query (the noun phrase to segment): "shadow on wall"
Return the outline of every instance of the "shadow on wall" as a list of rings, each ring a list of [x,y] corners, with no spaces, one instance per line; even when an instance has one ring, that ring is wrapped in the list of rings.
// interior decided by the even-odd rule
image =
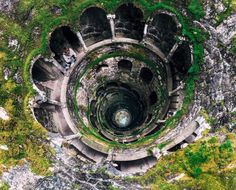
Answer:
[[[86,45],[88,46],[100,41],[105,40],[103,39],[108,39],[112,37],[110,25],[108,20],[107,17],[106,13],[103,9],[95,7],[91,7],[87,9],[86,9],[80,17],[80,28],[81,34],[84,40]]]
[[[133,4],[129,3],[130,4],[125,4],[120,6],[116,11],[115,13],[116,17],[115,22],[115,30],[117,35],[120,35],[124,37],[131,38],[139,40],[142,40],[143,36],[144,26],[144,19],[142,11],[138,8],[136,8]]]
[[[168,53],[176,42],[175,37],[178,33],[177,23],[176,22],[173,17],[167,14],[163,13],[157,13],[153,15],[153,19],[151,20],[149,24],[147,33],[147,37],[153,40],[156,46],[160,48],[164,53]]]
[[[76,51],[81,47],[80,44],[79,40],[77,36],[70,28],[71,27],[66,26],[62,26],[62,27],[56,29],[51,35],[50,44],[50,48],[55,55],[55,56],[59,56],[62,55],[65,48],[71,48],[75,50]]]

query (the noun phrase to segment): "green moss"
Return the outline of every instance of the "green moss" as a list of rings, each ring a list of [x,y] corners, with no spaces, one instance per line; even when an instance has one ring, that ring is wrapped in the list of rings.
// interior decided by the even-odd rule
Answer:
[[[72,189],[75,190],[81,190],[81,188],[80,184],[76,184],[74,185],[73,185]]]
[[[236,1],[234,0],[224,0],[223,2],[225,7],[226,7],[225,11],[216,16],[217,25],[219,25],[221,23],[234,12],[236,11]]]
[[[231,52],[234,56],[236,53],[236,34],[233,38],[231,45],[232,43],[232,45],[230,49],[230,54]]]
[[[220,152],[226,152],[224,151],[229,152],[233,152],[233,147],[230,140],[228,138],[225,143],[221,145],[220,145],[219,149],[220,147]]]
[[[111,185],[108,187],[108,190],[119,190],[121,189],[115,186]]]
[[[187,161],[189,168],[187,166],[186,168],[191,176],[195,178],[200,176],[202,173],[202,169],[200,167],[202,164],[208,161],[209,161],[209,148],[204,144],[202,144],[197,151],[187,150],[185,153],[185,155],[187,159]]]
[[[158,189],[162,190],[171,189],[189,189],[187,188],[196,189],[235,189],[235,179],[236,175],[234,163],[235,163],[236,152],[233,150],[236,148],[235,143],[236,139],[234,134],[232,137],[229,133],[227,141],[221,144],[220,145],[218,140],[207,139],[198,142],[189,146],[183,150],[180,150],[159,160],[156,166],[143,176],[134,179],[140,182],[140,180],[143,185],[152,189]],[[171,176],[176,175],[180,175],[182,172],[186,175],[177,182],[167,183]],[[226,168],[228,168],[226,173]],[[232,167],[228,166],[232,165]]]
[[[5,183],[3,183],[1,184],[0,182],[0,190],[9,190],[10,188],[9,184]]]
[[[204,17],[205,13],[201,2],[198,0],[191,0],[189,5],[188,6],[188,10],[192,15],[194,19],[199,20]]]
[[[200,113],[205,119],[209,125],[214,126],[217,122],[218,121],[214,118],[209,116],[206,110],[201,110]]]

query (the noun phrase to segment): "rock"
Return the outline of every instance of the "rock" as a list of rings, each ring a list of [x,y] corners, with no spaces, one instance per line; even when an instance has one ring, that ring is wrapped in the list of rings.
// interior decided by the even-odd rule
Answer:
[[[204,19],[208,21],[207,22],[213,25],[217,24],[217,22],[218,16],[226,11],[225,1],[223,0],[206,0],[204,3],[205,16]]]
[[[23,83],[23,79],[20,73],[18,71],[14,76],[13,78],[17,84],[22,84]]]
[[[35,184],[38,179],[43,178],[40,176],[38,176],[32,173],[27,163],[22,166],[17,166],[11,169],[7,172],[3,173],[2,178],[3,182],[7,183],[10,185],[10,189],[8,190],[30,190]]]
[[[48,177],[41,179],[39,179],[36,185],[36,186],[35,190],[62,190],[60,189],[66,190],[70,190],[72,189],[72,185],[68,183],[65,183],[61,178],[54,176],[50,176],[52,177]]]
[[[23,102],[23,98],[20,96],[18,96],[17,99],[18,102],[21,103]]]
[[[50,133],[49,131],[49,140],[51,141],[52,145],[54,148],[57,147],[62,147],[62,145],[65,140],[62,136],[57,133]]]
[[[236,33],[236,14],[234,14],[232,15],[225,20],[216,28],[217,34],[219,35],[219,39],[223,44],[228,45],[229,45],[233,37]]]
[[[200,76],[206,83],[198,87],[198,96],[202,98],[200,98],[201,104],[208,113],[217,120],[222,121],[225,125],[229,124],[230,118],[226,119],[222,119],[223,113],[227,110],[232,113],[232,109],[236,107],[235,106],[234,93],[236,89],[235,82],[235,62],[233,58],[227,53],[230,46],[228,45],[231,41],[234,34],[236,30],[236,15],[234,14],[229,17],[222,23],[216,28],[210,24],[213,22],[205,22],[204,26],[209,32],[210,36],[207,40],[205,44],[206,48],[204,53],[205,53],[204,63],[203,66],[201,76]],[[211,98],[206,100],[206,95]],[[217,105],[212,106],[213,102]],[[224,46],[221,45],[224,44]]]
[[[10,69],[9,68],[5,68],[3,72],[4,74],[4,79],[7,80],[8,80],[12,73]]]
[[[35,11],[34,7],[31,7],[30,9],[26,14],[24,18],[24,24],[27,25],[31,22],[34,16],[36,11]]]
[[[61,147],[61,142],[66,140],[58,134],[53,133],[49,133],[49,138],[52,142],[52,145],[56,152],[54,159],[53,157],[54,165],[50,169],[50,171],[54,172],[52,176],[42,178],[38,178],[38,179],[34,186],[32,186],[32,189],[39,190],[61,190],[61,189],[65,190],[69,190],[74,189],[75,186],[79,186],[81,190],[82,189],[90,189],[105,190],[112,186],[117,187],[122,190],[129,188],[129,190],[140,190],[144,188],[135,183],[130,184],[126,184],[123,174],[119,171],[109,165],[105,165],[101,164],[97,165],[89,163],[84,162],[80,160],[75,156],[69,152],[63,147]]]
[[[189,144],[188,143],[184,143],[181,145],[181,149],[182,149],[186,148]]]
[[[18,5],[19,0],[0,0],[0,12],[2,12],[8,15],[10,15],[14,13],[15,13],[16,6]]]
[[[8,41],[8,47],[12,49],[12,51],[15,51],[19,49],[20,47],[20,45],[17,39],[11,38],[9,38]]]
[[[32,33],[34,41],[37,41],[35,40],[39,39],[41,32],[41,28],[37,26],[33,28],[33,32]]]
[[[0,150],[8,151],[9,149],[7,145],[0,145]]]
[[[219,1],[219,2],[215,4],[215,7],[216,13],[220,14],[221,13],[225,11],[226,9],[224,4],[222,3],[224,2]]]
[[[51,12],[56,15],[59,16],[62,14],[62,9],[59,7],[54,5],[54,6],[51,7]]]
[[[0,119],[5,120],[9,120],[10,118],[8,114],[5,110],[4,108],[0,107]]]

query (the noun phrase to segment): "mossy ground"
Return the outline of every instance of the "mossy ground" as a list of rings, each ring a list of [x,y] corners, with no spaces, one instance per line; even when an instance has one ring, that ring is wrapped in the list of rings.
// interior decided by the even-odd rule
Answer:
[[[3,190],[7,190],[11,187],[6,183],[2,183],[2,185],[0,182],[0,189]]]
[[[48,47],[49,33],[53,31],[58,25],[69,25],[76,31],[78,28],[78,22],[79,14],[87,7],[95,4],[106,9],[109,13],[115,10],[120,4],[130,2],[123,0],[79,0],[75,1],[65,0],[51,0],[47,1],[39,0],[21,0],[16,9],[15,18],[0,14],[0,105],[6,109],[11,118],[8,122],[0,120],[0,144],[9,146],[9,151],[4,151],[0,150],[0,173],[17,164],[22,164],[24,158],[30,163],[34,172],[43,175],[49,174],[48,168],[51,163],[50,158],[52,152],[45,142],[47,134],[43,127],[33,120],[28,104],[30,98],[34,93],[31,86],[29,73],[30,61],[37,55],[42,54],[46,55],[50,52]],[[186,150],[180,151],[163,159],[158,163],[157,167],[146,174],[142,180],[145,184],[152,184],[153,188],[178,188],[176,186],[166,183],[166,176],[183,172],[188,176],[186,180],[186,186],[191,186],[195,187],[199,184],[206,185],[208,181],[220,186],[235,185],[235,176],[234,169],[227,169],[235,156],[234,150],[235,146],[235,141],[232,137],[226,144],[221,146],[218,141],[210,144],[210,140],[203,143],[200,142],[195,145],[189,146]],[[180,13],[174,7],[179,1],[166,0],[157,4],[158,1],[134,0],[135,4],[144,10],[145,19],[153,11],[157,8],[166,8],[170,11],[173,11],[184,24],[183,31],[183,35],[187,36],[194,45],[194,54],[195,64],[189,72],[195,74],[199,72],[199,65],[202,59],[203,48],[201,44],[203,40],[201,31],[189,25],[189,21],[182,17]],[[199,20],[203,15],[200,1],[187,1],[188,9],[192,17]],[[192,101],[195,78],[193,78],[187,82],[185,104],[188,105]],[[23,77],[23,84],[17,84],[13,78],[13,73],[19,72]],[[19,40],[20,48],[9,47],[8,42],[10,38]],[[8,80],[4,80],[3,75],[3,68],[9,68],[12,74]],[[57,6],[62,10],[60,15],[56,15],[51,11],[53,6]],[[193,168],[192,158],[195,156],[199,157],[199,161]],[[39,35],[35,36],[32,31],[38,26]],[[185,106],[185,112],[180,113],[175,117],[182,117],[187,110]],[[175,118],[171,123],[175,124],[177,119]],[[226,166],[226,169],[222,170],[222,166]],[[231,0],[233,5],[236,0]],[[212,152],[211,156],[206,152]],[[216,173],[217,169],[219,169],[220,173]],[[228,177],[232,182],[224,178]],[[207,155],[201,151],[205,150]]]
[[[136,178],[136,180],[141,181],[143,185],[147,186],[154,190],[154,189],[163,190],[175,189],[178,190],[191,188],[189,189],[210,190],[223,190],[236,189],[236,151],[235,153],[236,145],[236,139],[235,134],[228,134],[227,138],[224,142],[220,142],[219,138],[215,137],[207,138],[189,146],[183,150],[178,151],[161,159],[155,167],[148,172],[144,176]],[[173,181],[172,183],[168,183],[167,181],[181,174],[185,174],[182,178],[177,181]]]
[[[232,43],[230,50],[230,53],[233,53],[231,54],[236,55],[236,34],[233,38]]]
[[[224,6],[225,6],[225,10],[223,12],[216,16],[217,25],[218,25],[224,21],[224,19],[225,19],[230,16],[230,15],[236,11],[236,0],[223,0]]]

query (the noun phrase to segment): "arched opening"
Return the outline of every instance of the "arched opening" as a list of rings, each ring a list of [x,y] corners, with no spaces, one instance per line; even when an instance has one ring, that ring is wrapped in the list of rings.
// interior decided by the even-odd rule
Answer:
[[[182,142],[178,144],[168,150],[168,152],[175,152],[180,149],[181,149],[181,145],[184,143]]]
[[[127,60],[122,60],[118,62],[118,69],[122,70],[123,71],[129,71],[129,73],[132,69],[132,62]]]
[[[175,35],[176,35],[178,31],[177,24],[173,17],[167,14],[163,13],[158,13],[154,15],[152,20],[149,24],[147,33],[147,37],[151,38],[154,42],[156,46],[160,48],[164,53],[168,53],[171,49],[175,43]]]
[[[150,95],[149,98],[149,102],[151,106],[155,104],[157,101],[157,96],[156,92],[153,91]]]
[[[109,22],[107,18],[106,12],[102,9],[97,7],[90,7],[84,11],[80,18],[80,28],[82,36],[85,42],[88,46],[93,44],[99,41],[101,41],[105,39],[111,38],[111,30]]]
[[[67,48],[71,48],[77,51],[80,46],[79,40],[77,36],[70,28],[71,27],[65,26],[61,26],[63,27],[58,28],[51,34],[50,43],[50,47],[52,51],[53,52],[54,52],[56,57],[60,57],[63,53],[66,47]]]
[[[121,35],[125,37],[131,38],[139,40],[142,40],[143,36],[144,25],[144,21],[143,14],[141,10],[130,3],[126,4],[124,4],[119,7],[116,11],[115,13],[116,17],[115,22],[115,28],[116,34]]]
[[[58,133],[57,127],[55,125],[53,121],[53,111],[42,108],[34,108],[34,112],[35,116],[40,124],[41,123],[42,127],[43,126],[49,131],[53,133]]]
[[[107,64],[100,64],[102,65],[98,65],[96,69],[96,73],[98,73],[104,69],[109,67],[108,66]]]
[[[45,82],[51,80],[55,80],[59,77],[60,73],[51,62],[47,62],[43,59],[39,58],[34,64],[32,70],[32,77],[35,82]]]
[[[97,89],[96,94],[97,97],[102,96],[105,94],[105,88],[103,87],[101,87]],[[96,104],[96,101],[92,102],[94,103],[95,102]]]
[[[191,53],[191,49],[188,43],[189,42],[183,42],[178,48],[173,55],[172,60],[174,64],[175,67],[179,73],[184,75],[187,74],[188,71],[191,66],[192,62]]]
[[[146,83],[150,83],[152,81],[153,77],[153,75],[152,71],[148,68],[145,67],[141,69],[140,74],[140,78]]]

